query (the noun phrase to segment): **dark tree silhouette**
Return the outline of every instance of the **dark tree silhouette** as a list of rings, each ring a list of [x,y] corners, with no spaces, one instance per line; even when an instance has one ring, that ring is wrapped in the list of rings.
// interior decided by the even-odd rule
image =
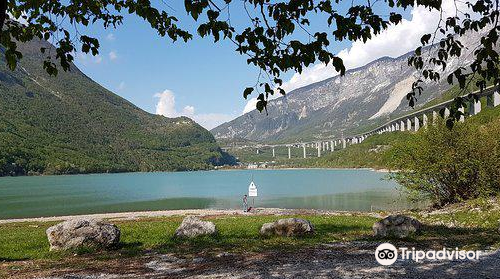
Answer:
[[[401,9],[423,7],[442,12],[442,0],[373,0],[349,1],[350,7],[344,12],[340,11],[340,0],[297,0],[283,1],[261,0],[184,0],[185,11],[197,22],[197,34],[202,37],[211,36],[216,42],[222,39],[232,41],[238,53],[248,58],[246,62],[260,68],[260,73],[255,85],[242,91],[245,98],[256,92],[258,101],[256,107],[261,111],[266,109],[268,98],[277,92],[285,94],[280,76],[284,72],[291,70],[301,73],[303,68],[318,62],[332,65],[342,75],[346,72],[342,59],[327,49],[332,41],[366,41],[392,24],[396,25],[402,22]],[[15,68],[22,55],[16,48],[16,42],[24,42],[36,38],[48,40],[54,45],[55,51],[39,50],[48,55],[43,66],[49,74],[56,75],[59,66],[64,70],[68,70],[78,47],[81,52],[97,55],[99,51],[99,39],[80,33],[80,28],[93,24],[102,24],[104,28],[116,28],[123,23],[123,13],[132,14],[144,19],[162,37],[167,36],[174,41],[181,39],[186,42],[194,37],[180,26],[181,22],[170,13],[174,10],[164,1],[155,5],[148,0],[69,0],[65,3],[55,0],[0,0],[1,43],[6,50],[2,53],[11,69]],[[498,0],[479,0],[474,2],[465,2],[468,10],[462,11],[457,6],[455,15],[447,18],[441,17],[436,24],[436,31],[421,38],[421,45],[409,59],[409,65],[420,71],[421,79],[414,83],[412,92],[407,95],[410,106],[414,106],[423,89],[421,85],[426,79],[436,81],[447,67],[448,58],[460,57],[463,47],[459,39],[470,31],[481,32],[482,36],[474,53],[474,62],[456,69],[446,77],[449,84],[457,83],[465,93],[472,82],[482,90],[490,83],[499,84],[498,54],[495,48],[500,30],[498,24],[499,13]],[[248,24],[239,30],[231,24],[231,11],[234,7],[248,15]],[[310,19],[313,14],[325,15],[328,32],[315,32],[310,30]],[[296,39],[295,32],[303,32],[307,35],[305,39]],[[450,114],[458,120],[461,112],[457,110]],[[466,99],[459,97],[455,100],[459,107]],[[68,30],[63,26],[72,26],[74,30]],[[387,11],[379,15],[375,10]],[[455,4],[464,2],[454,0]],[[436,70],[439,66],[443,71]]]

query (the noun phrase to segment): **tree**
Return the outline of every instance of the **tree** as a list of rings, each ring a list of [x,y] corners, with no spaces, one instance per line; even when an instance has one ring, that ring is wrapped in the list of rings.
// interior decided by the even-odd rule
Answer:
[[[339,10],[340,0],[297,0],[283,1],[261,0],[239,0],[239,6],[249,18],[249,25],[239,30],[230,23],[230,12],[236,1],[228,0],[185,0],[185,10],[197,24],[197,34],[202,37],[211,36],[216,42],[222,39],[233,41],[238,53],[247,57],[247,63],[259,67],[260,73],[255,86],[246,88],[242,94],[245,98],[256,92],[258,101],[256,106],[259,111],[266,109],[268,98],[277,92],[285,94],[280,76],[284,72],[292,70],[300,73],[305,67],[318,62],[332,65],[341,75],[346,74],[342,59],[327,49],[332,40],[366,41],[386,29],[392,24],[399,24],[402,20],[401,10],[419,6],[442,12],[442,0],[368,0],[357,3],[353,0],[346,13]],[[2,28],[0,42],[5,48],[4,55],[11,70],[15,68],[22,55],[16,48],[16,41],[23,42],[37,38],[51,41],[55,47],[55,53],[49,53],[45,48],[39,51],[48,54],[43,66],[50,75],[57,75],[59,65],[64,70],[69,70],[77,44],[82,52],[97,55],[99,51],[99,40],[79,32],[78,27],[101,23],[105,28],[116,28],[123,23],[123,13],[133,14],[144,19],[162,36],[167,36],[174,41],[181,39],[186,42],[193,38],[192,34],[182,28],[178,19],[161,7],[169,7],[164,1],[156,7],[148,0],[69,0],[65,3],[55,0],[0,0],[0,24]],[[421,72],[421,78],[414,83],[412,92],[407,95],[410,106],[414,106],[423,89],[421,85],[425,80],[437,81],[448,66],[449,59],[461,56],[463,46],[459,39],[472,30],[483,34],[474,53],[474,61],[468,65],[460,67],[447,76],[447,83],[457,82],[465,93],[473,80],[482,91],[488,83],[499,84],[498,54],[494,47],[498,40],[499,22],[498,0],[478,0],[474,2],[466,2],[467,11],[460,11],[457,4],[455,16],[440,19],[433,34],[424,34],[421,39],[422,46],[416,49],[413,56],[408,59],[408,64]],[[309,30],[311,14],[323,14],[329,32],[313,32]],[[471,95],[466,98],[456,97],[457,109],[469,98],[476,97]],[[296,39],[295,32],[306,32],[306,39]],[[458,119],[462,113],[456,109],[451,112],[452,117]],[[75,29],[70,31],[63,27],[65,20]],[[382,14],[376,12],[374,8],[390,12]],[[20,19],[24,24],[6,18]]]
[[[492,121],[475,118],[463,123],[458,123],[451,129],[445,129],[442,120],[414,134],[407,140],[397,142],[388,152],[392,167],[400,171],[391,175],[408,193],[409,198],[419,201],[431,201],[433,205],[438,207],[480,197],[489,197],[498,195],[500,188],[500,163],[498,159],[500,155],[500,121],[498,121],[498,115],[494,115]]]

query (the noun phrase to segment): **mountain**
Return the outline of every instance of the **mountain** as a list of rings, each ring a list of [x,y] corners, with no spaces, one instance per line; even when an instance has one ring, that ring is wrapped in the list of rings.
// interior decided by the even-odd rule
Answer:
[[[339,137],[343,134],[347,136],[370,130],[392,118],[408,113],[411,109],[405,97],[411,90],[412,83],[418,79],[418,73],[406,63],[411,52],[396,58],[383,57],[362,67],[347,71],[344,77],[337,76],[291,91],[286,95],[270,101],[268,105],[268,115],[254,110],[215,128],[211,131],[217,139],[243,138],[249,140],[265,142],[287,142],[322,138]],[[425,83],[424,88],[425,92],[418,99],[417,108],[434,98],[439,97],[441,93],[450,87],[445,80],[449,71],[441,74],[442,80],[437,83]],[[459,63],[471,62],[472,56],[473,43],[478,41],[479,33],[472,33],[460,40],[467,48],[460,62],[456,59],[449,61],[449,69],[455,69]]]
[[[219,148],[210,132],[187,117],[169,118],[148,113],[102,87],[84,74],[73,64],[69,72],[60,71],[56,78],[48,76],[42,67],[43,56],[40,52],[41,47],[52,48],[50,44],[44,41],[34,41],[24,44],[18,43],[18,48],[23,54],[23,58],[15,71],[9,71],[4,60],[0,63],[0,175],[82,173],[134,171],[152,171],[206,169],[212,165],[224,163],[228,158]]]

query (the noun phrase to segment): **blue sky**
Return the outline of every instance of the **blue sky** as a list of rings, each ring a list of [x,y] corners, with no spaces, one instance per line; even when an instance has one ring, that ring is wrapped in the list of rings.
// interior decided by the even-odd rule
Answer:
[[[77,54],[76,64],[90,77],[108,89],[125,98],[146,111],[156,114],[158,102],[164,102],[159,105],[167,111],[163,114],[167,116],[188,115],[207,128],[212,128],[216,125],[241,115],[248,101],[242,98],[242,89],[255,83],[258,71],[255,67],[246,64],[246,58],[235,52],[235,46],[229,41],[214,43],[211,38],[202,39],[195,35],[193,40],[186,43],[179,41],[174,43],[168,38],[162,38],[141,19],[127,15],[121,27],[105,30],[99,26],[93,26],[85,32],[102,40],[99,57]],[[358,50],[348,42],[332,42],[331,51],[343,54],[349,68],[360,66],[383,55],[395,56],[405,53],[415,47],[416,43],[396,45],[382,38],[370,45],[358,44]],[[283,74],[283,80],[287,81],[287,89],[293,89],[337,74],[331,68],[315,65],[300,75],[289,73]],[[385,36],[392,38],[394,33],[402,39],[417,41],[426,29],[419,27],[423,23],[413,22],[416,14],[405,11],[406,28],[395,28]],[[171,7],[161,7],[180,19],[182,27],[195,34],[196,22],[186,15],[182,1],[178,1]],[[231,20],[233,25],[242,26],[249,23],[247,16],[235,4],[231,9]],[[321,30],[324,26],[317,24],[325,19],[318,16],[311,18],[313,31]],[[408,32],[417,27],[417,32],[410,38]]]

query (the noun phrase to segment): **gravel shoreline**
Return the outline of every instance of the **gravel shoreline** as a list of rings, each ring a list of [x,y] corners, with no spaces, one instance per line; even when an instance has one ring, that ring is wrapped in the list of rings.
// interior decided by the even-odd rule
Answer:
[[[314,210],[315,209],[294,209],[272,208],[255,208],[250,212],[243,212],[242,210],[232,209],[191,209],[173,210],[151,211],[124,212],[110,213],[105,213],[78,215],[57,216],[47,217],[24,218],[10,219],[6,219],[0,220],[0,225],[3,224],[23,222],[44,222],[63,221],[76,218],[89,218],[113,220],[131,220],[143,218],[168,217],[175,216],[195,215],[198,216],[233,216],[237,215],[242,216],[265,215],[293,215],[297,214],[312,215],[362,215],[380,217],[378,213],[368,212],[342,211]]]

